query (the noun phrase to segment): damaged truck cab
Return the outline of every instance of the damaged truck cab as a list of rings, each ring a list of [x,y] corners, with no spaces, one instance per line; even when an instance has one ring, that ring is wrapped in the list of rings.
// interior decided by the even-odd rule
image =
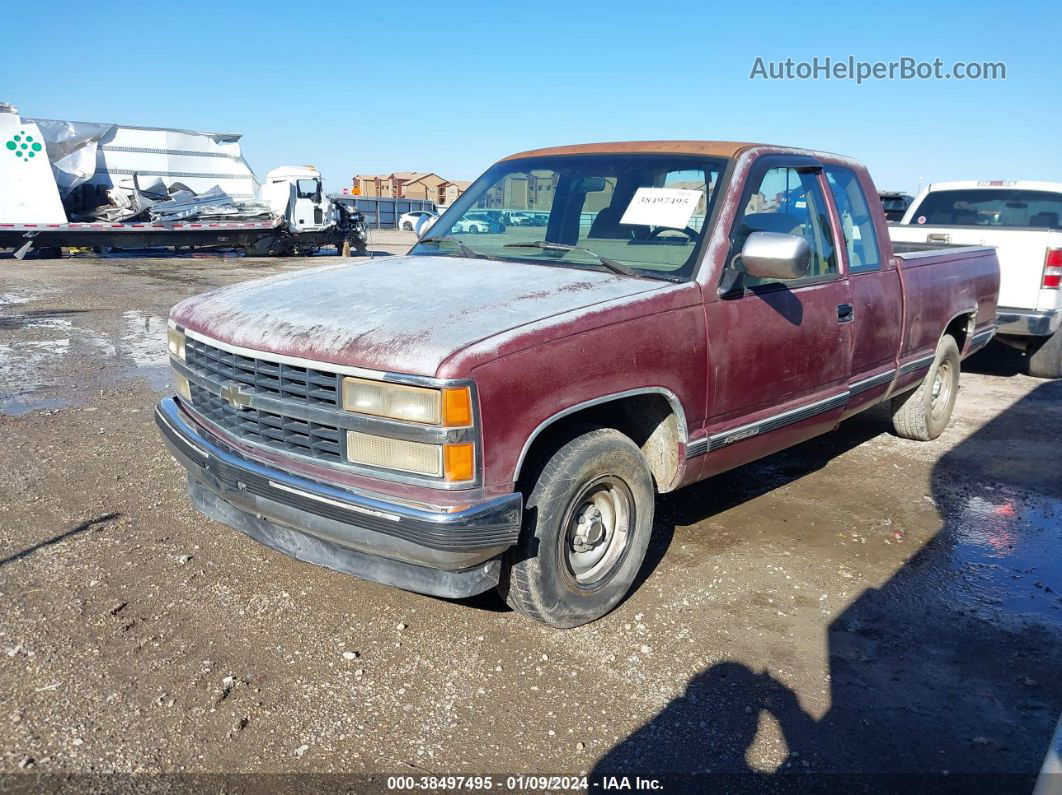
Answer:
[[[171,451],[188,471],[190,497],[202,512],[292,556],[385,584],[446,597],[464,597],[497,587],[515,610],[553,626],[573,627],[603,616],[623,599],[641,566],[653,525],[654,497],[824,433],[850,415],[887,401],[899,435],[929,441],[945,430],[957,396],[960,360],[992,337],[1000,269],[991,248],[893,252],[871,177],[856,161],[823,153],[757,144],[669,141],[560,147],[517,154],[492,166],[404,256],[314,269],[216,290],[184,301],[170,313],[170,351],[177,394],[159,404],[156,420]],[[514,210],[543,221],[508,226],[502,219]]]

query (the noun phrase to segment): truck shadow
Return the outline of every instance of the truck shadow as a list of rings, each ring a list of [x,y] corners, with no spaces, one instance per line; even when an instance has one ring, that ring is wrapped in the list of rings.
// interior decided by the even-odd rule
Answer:
[[[752,661],[724,660],[693,676],[683,694],[606,753],[593,768],[592,779],[618,775],[664,776],[668,792],[833,790],[902,791],[932,787],[936,791],[1030,792],[1062,707],[1062,565],[1058,553],[1062,527],[1062,451],[1056,430],[1062,413],[1062,382],[1045,382],[944,455],[934,466],[930,486],[942,526],[881,588],[867,588],[824,627],[829,661],[829,709],[818,719],[803,707],[782,671],[773,672]],[[879,427],[874,422],[791,450],[793,459],[808,458],[807,471]],[[765,715],[773,719],[781,735],[777,759],[767,770],[752,750]],[[716,477],[715,501],[703,506],[708,516],[750,496],[725,493],[739,482],[721,487]],[[674,515],[695,521],[697,500],[711,500],[706,493],[675,496]],[[782,467],[777,477],[798,476],[799,470]]]
[[[891,426],[886,412],[882,409],[868,411],[842,424],[837,430],[775,454],[765,459],[716,476],[708,480],[657,498],[652,536],[642,566],[623,602],[631,598],[652,574],[664,559],[671,544],[676,527],[703,521],[818,470],[840,455],[889,430]],[[457,601],[463,606],[493,612],[504,612],[509,610],[504,600],[493,590]]]
[[[891,430],[891,421],[885,407],[878,407],[851,418],[834,431],[812,439],[767,457],[658,498],[653,534],[644,563],[631,590],[631,595],[648,579],[663,560],[672,541],[676,527],[697,524],[817,471],[839,456]]]
[[[1022,353],[1015,349],[999,343],[992,343],[964,361],[962,367],[963,371],[1004,376],[1011,376],[1028,373],[1028,359]]]

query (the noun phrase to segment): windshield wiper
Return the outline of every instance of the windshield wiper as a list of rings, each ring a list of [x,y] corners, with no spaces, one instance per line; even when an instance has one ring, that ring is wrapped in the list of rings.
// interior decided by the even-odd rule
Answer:
[[[580,252],[586,253],[598,259],[601,264],[614,273],[637,278],[651,278],[637,272],[627,266],[584,247],[546,241],[530,241],[505,244],[504,247],[535,248],[549,251]]]
[[[461,256],[468,258],[480,258],[490,260],[496,260],[497,258],[487,254],[475,251],[460,240],[455,237],[449,236],[443,236],[445,237],[433,238],[419,241],[419,244],[430,243],[452,242],[457,246]]]

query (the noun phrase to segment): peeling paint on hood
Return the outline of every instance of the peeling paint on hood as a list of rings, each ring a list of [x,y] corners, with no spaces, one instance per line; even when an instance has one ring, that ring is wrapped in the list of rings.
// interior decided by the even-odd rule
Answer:
[[[564,267],[452,257],[403,256],[325,267],[232,286],[187,299],[174,307],[170,317],[180,325],[214,339],[253,349],[348,366],[432,376],[446,358],[474,343],[550,317],[667,287],[669,283]]]

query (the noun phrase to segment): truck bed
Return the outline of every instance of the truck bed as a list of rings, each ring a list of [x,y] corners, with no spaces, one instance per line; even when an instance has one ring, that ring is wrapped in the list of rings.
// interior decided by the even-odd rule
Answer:
[[[963,352],[966,356],[988,343],[994,332],[999,276],[995,248],[987,246],[968,246],[918,243],[894,244],[894,252],[900,278],[904,286],[903,335],[899,358],[902,365],[913,360],[932,356],[940,335],[939,323],[961,314],[973,313],[974,319],[972,326],[963,330],[967,337]],[[933,323],[923,322],[927,318],[933,318]]]

